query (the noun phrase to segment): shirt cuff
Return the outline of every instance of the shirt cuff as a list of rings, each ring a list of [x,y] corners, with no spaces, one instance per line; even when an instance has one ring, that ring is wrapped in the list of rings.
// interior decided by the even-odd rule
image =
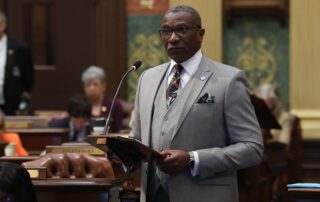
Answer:
[[[192,151],[194,158],[194,165],[190,168],[191,174],[192,176],[196,176],[200,174],[199,165],[200,161],[199,163],[199,159],[198,152],[194,151]]]

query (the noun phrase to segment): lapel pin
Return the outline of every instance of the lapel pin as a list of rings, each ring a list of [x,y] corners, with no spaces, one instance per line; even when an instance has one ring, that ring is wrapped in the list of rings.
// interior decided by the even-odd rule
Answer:
[[[203,81],[207,78],[205,76],[201,76],[200,79],[202,81]]]
[[[102,112],[106,112],[107,111],[107,107],[103,106],[102,106],[101,110]]]

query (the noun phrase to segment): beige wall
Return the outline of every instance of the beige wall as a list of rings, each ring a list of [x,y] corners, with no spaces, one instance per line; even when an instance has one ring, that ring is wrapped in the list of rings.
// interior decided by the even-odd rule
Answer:
[[[188,5],[193,7],[200,13],[202,20],[202,24],[206,31],[202,47],[202,49],[207,56],[217,61],[222,61],[222,0],[170,0],[170,7],[178,5]]]
[[[290,77],[290,101],[292,112],[296,114],[302,118],[303,135],[305,139],[320,139],[320,60],[319,62],[320,55],[320,28],[319,24],[320,16],[320,0],[292,0],[290,3]]]

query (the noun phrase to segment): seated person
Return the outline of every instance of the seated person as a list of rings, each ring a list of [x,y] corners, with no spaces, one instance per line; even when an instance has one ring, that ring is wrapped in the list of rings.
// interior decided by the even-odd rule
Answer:
[[[95,118],[101,117],[106,118],[110,112],[110,108],[112,103],[112,98],[105,96],[106,91],[107,87],[107,80],[106,75],[103,69],[95,66],[91,66],[85,70],[82,74],[82,81],[84,85],[84,91],[87,98],[91,101],[92,107],[91,116]],[[110,131],[115,133],[120,131],[123,127],[123,121],[125,114],[121,105],[120,101],[116,100],[114,106],[111,118]]]
[[[284,144],[289,145],[290,141],[290,137],[292,130],[293,126],[294,116],[285,110],[282,105],[277,89],[272,85],[268,83],[264,84],[263,84],[256,90],[256,95],[264,100],[269,108],[272,112],[275,117],[278,121],[282,128],[281,130],[272,129],[271,132],[272,138],[268,141],[272,142],[277,141],[275,142],[280,142]]]
[[[56,128],[68,128],[70,129],[69,138],[70,141],[83,141],[87,134],[88,136],[92,130],[92,126],[90,121],[91,113],[91,103],[84,95],[78,94],[71,96],[67,109],[68,113],[69,116],[61,119],[54,119],[49,122],[49,127]]]
[[[18,156],[27,156],[28,154],[28,153],[23,146],[19,135],[16,133],[10,133],[6,132],[5,122],[5,118],[4,114],[0,111],[0,141],[11,143],[14,143],[15,145],[15,155]]]
[[[28,172],[21,166],[17,164],[13,163],[4,162],[0,162],[0,201],[9,202],[35,202],[37,201],[35,191]]]

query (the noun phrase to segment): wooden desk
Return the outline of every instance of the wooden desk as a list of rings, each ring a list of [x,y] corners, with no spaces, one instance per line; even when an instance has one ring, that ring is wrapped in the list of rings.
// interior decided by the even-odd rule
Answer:
[[[320,188],[289,188],[288,191],[289,195],[295,199],[315,199],[317,200],[312,200],[313,202],[318,201],[320,201]]]
[[[19,134],[24,146],[30,153],[35,154],[39,153],[44,150],[46,145],[60,145],[64,142],[67,142],[69,138],[69,130],[67,129],[53,128],[31,128],[29,129],[10,129],[6,130],[9,132],[18,133]]]
[[[0,162],[5,162],[16,163],[20,165],[21,164],[24,162],[29,161],[35,160],[39,158],[39,156],[20,156],[22,157],[16,156],[3,156],[1,157],[0,158]]]
[[[48,123],[49,119],[47,117],[39,116],[5,116],[5,121],[6,127],[7,129],[12,128],[48,128]]]
[[[109,197],[109,191],[112,187],[120,184],[122,182],[119,180],[110,180],[102,178],[98,179],[99,178],[91,179],[81,179],[58,179],[36,180],[32,181],[34,185],[38,201],[39,202],[58,202],[56,201],[65,202],[71,201],[82,202],[92,201],[97,202],[107,202]]]

